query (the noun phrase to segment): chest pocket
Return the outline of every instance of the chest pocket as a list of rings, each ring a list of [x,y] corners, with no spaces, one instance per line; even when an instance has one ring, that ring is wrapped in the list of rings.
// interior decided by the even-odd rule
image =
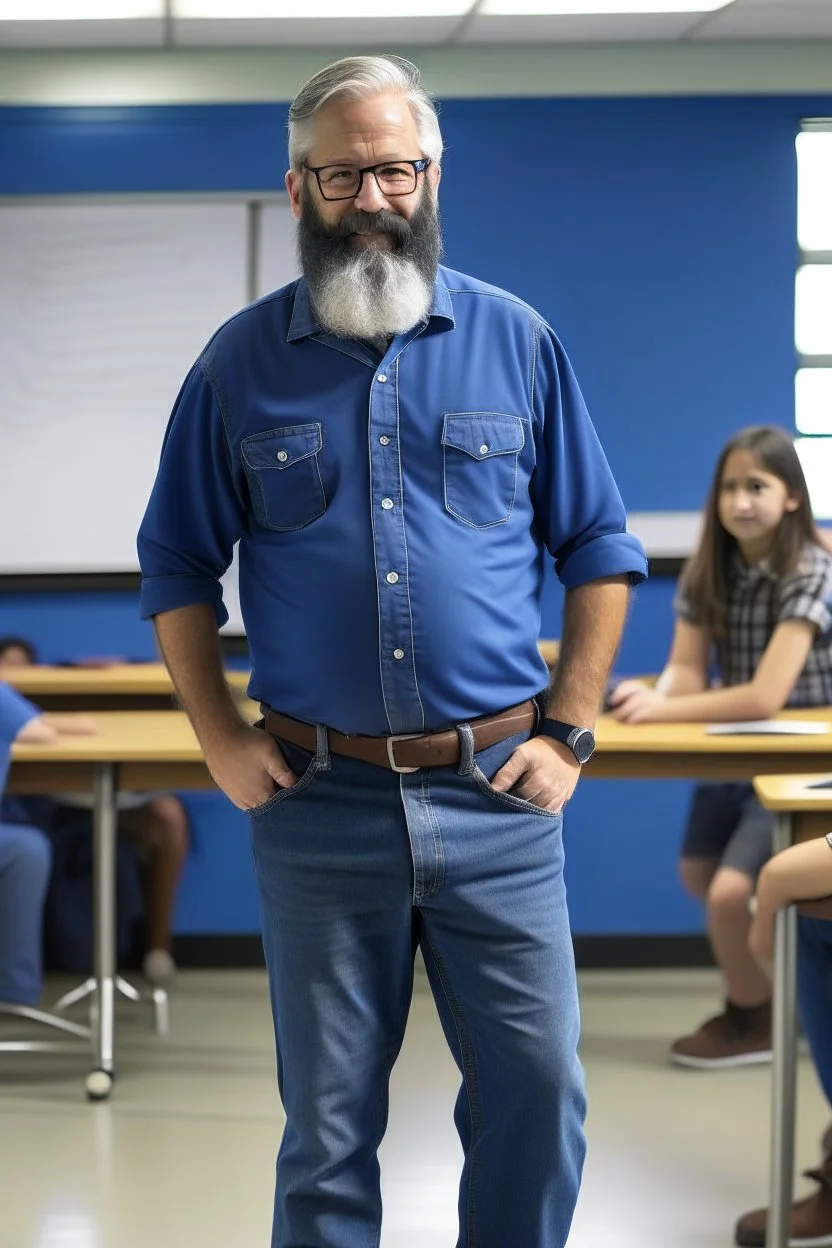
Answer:
[[[445,414],[442,440],[443,448],[444,500],[446,510],[458,520],[475,528],[483,528],[507,522],[513,510],[517,485],[517,459],[525,441],[523,422],[519,417],[502,413],[473,412],[469,413],[449,413]]]
[[[240,445],[256,518],[264,527],[279,531],[289,531],[302,528],[321,516],[325,512],[327,504],[319,463],[323,434],[319,422],[271,430],[245,438]]]

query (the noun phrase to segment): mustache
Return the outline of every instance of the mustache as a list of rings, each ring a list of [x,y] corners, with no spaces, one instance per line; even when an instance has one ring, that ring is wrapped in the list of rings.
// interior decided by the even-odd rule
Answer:
[[[306,225],[313,235],[331,240],[343,240],[354,234],[388,233],[401,247],[406,247],[413,241],[413,231],[409,221],[399,215],[382,210],[373,214],[362,210],[354,210],[345,214],[333,225],[324,222],[316,212],[310,213]]]

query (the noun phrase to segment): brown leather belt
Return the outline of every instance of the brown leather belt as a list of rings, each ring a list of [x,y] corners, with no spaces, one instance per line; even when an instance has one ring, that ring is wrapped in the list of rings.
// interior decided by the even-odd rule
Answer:
[[[460,758],[460,742],[456,729],[424,734],[400,734],[384,737],[344,734],[328,729],[329,748],[332,752],[402,773],[409,773],[424,767],[458,765]],[[537,705],[532,699],[496,714],[470,721],[475,753],[518,733],[531,731],[537,724]],[[265,730],[276,738],[283,739],[310,751],[316,751],[316,726],[283,715],[262,704]]]

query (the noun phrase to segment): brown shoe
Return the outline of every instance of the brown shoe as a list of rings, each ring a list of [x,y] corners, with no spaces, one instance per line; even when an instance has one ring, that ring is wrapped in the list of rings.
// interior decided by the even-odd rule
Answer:
[[[805,1177],[815,1180],[819,1188],[810,1196],[794,1203],[791,1208],[789,1219],[789,1248],[821,1248],[832,1245],[832,1163],[827,1159],[819,1169],[805,1172]],[[743,1248],[765,1248],[768,1213],[768,1209],[759,1209],[746,1214],[738,1220],[735,1229],[735,1243]]]
[[[770,1062],[772,1058],[771,1017],[771,1003],[766,1003],[758,1007],[744,1008],[727,1001],[724,1012],[708,1020],[695,1032],[676,1041],[671,1047],[670,1058],[674,1064],[695,1068],[715,1069]]]

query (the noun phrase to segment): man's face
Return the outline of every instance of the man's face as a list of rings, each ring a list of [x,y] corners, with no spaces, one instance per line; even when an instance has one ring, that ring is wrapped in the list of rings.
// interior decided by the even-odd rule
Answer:
[[[306,162],[311,168],[340,163],[361,168],[386,161],[417,159],[423,155],[413,114],[404,96],[396,93],[385,93],[354,100],[334,99],[318,111],[314,119],[314,143]],[[287,173],[286,180],[294,216],[299,220],[303,215],[303,186],[308,181],[310,196],[323,223],[334,228],[346,214],[361,211],[371,214],[387,211],[409,220],[418,209],[425,194],[435,197],[439,179],[439,169],[431,164],[425,174],[419,176],[417,189],[410,195],[384,198],[373,175],[365,175],[360,192],[354,199],[334,201],[323,199],[314,175],[304,171]],[[372,246],[389,249],[394,241],[382,231],[372,235],[356,233],[351,236],[354,248]]]
[[[356,197],[334,201],[323,196],[316,175],[307,170],[286,175],[294,214],[299,221],[298,238],[300,259],[318,322],[326,331],[348,338],[387,339],[416,325],[429,312],[441,249],[441,236],[436,199],[439,171],[431,165],[417,176],[415,189],[410,194],[385,196],[372,174],[366,174]],[[404,96],[389,93],[356,100],[333,100],[314,117],[314,144],[306,163],[311,167],[340,166],[356,170],[372,165],[395,164],[424,157],[413,116]]]

